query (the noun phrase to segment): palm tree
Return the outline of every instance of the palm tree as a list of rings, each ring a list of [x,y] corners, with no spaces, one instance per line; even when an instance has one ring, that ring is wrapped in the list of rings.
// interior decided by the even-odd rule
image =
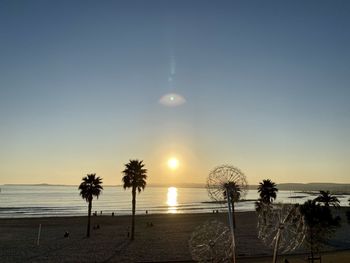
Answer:
[[[276,184],[269,179],[266,179],[259,183],[258,190],[258,192],[260,196],[260,201],[265,204],[270,204],[276,199],[278,190],[276,187]]]
[[[326,244],[331,236],[335,233],[336,228],[340,226],[340,216],[333,217],[331,210],[329,206],[322,206],[314,200],[307,200],[304,204],[300,206],[300,211],[303,216],[306,228],[305,237],[305,241],[306,245],[310,247],[311,259],[314,263],[314,252],[318,252],[320,247]]]
[[[130,160],[129,163],[125,164],[125,168],[122,172],[124,175],[122,179],[123,183],[123,187],[124,189],[128,188],[132,188],[132,221],[131,236],[131,240],[134,240],[135,224],[135,220],[136,198],[136,190],[137,190],[139,194],[146,186],[147,173],[147,169],[144,168],[144,166],[143,161],[140,161],[136,159],[134,160]]]
[[[98,177],[96,177],[96,174],[88,174],[87,176],[82,178],[82,182],[79,187],[81,197],[86,200],[87,203],[88,201],[88,216],[87,233],[87,237],[91,236],[90,235],[90,222],[92,205],[92,201],[94,196],[98,198],[100,194],[101,194],[103,189],[102,184],[102,178]]]
[[[223,192],[225,200],[226,198],[227,200],[227,194],[228,192],[231,201],[232,211],[232,220],[234,230],[236,228],[235,213],[235,208],[234,203],[238,201],[240,199],[241,195],[241,190],[239,186],[234,182],[229,182],[224,184],[225,191]]]
[[[339,207],[340,206],[340,202],[338,198],[336,196],[332,195],[331,195],[329,191],[323,191],[321,190],[319,195],[314,199],[317,203],[322,203],[327,207],[331,205],[335,207]]]

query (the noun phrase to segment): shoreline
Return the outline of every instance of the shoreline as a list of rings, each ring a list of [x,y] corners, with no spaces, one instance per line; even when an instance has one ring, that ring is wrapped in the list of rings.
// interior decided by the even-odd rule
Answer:
[[[4,217],[0,218],[0,222],[6,220],[26,220],[53,219],[53,220],[58,219],[68,219],[72,218],[77,219],[87,218],[87,214],[85,215],[80,215],[58,216],[51,216],[53,215],[48,216],[28,217]],[[223,212],[219,210],[219,213],[205,212],[192,213],[188,212],[182,213],[183,212],[173,213],[154,213],[144,214],[146,213],[140,214],[135,214],[136,218],[141,217],[163,216],[171,215],[175,216],[176,215],[182,216],[180,215],[189,215],[187,216],[194,215],[203,215],[222,214],[226,214],[227,216],[227,212]],[[131,217],[131,213],[129,214],[116,214],[113,216],[110,214],[104,214],[95,216],[91,215],[91,218],[116,218],[127,217],[127,218]],[[235,211],[236,214],[245,213],[255,213],[255,211]]]
[[[176,212],[159,212],[156,210],[145,210],[139,210],[139,213],[136,209],[136,217],[142,216],[161,215],[182,215],[211,214],[215,214],[215,211],[218,211],[219,214],[227,213],[227,208],[224,206],[220,207],[213,207],[212,212],[208,212],[209,208],[195,208],[187,209],[193,211],[191,212],[187,212],[186,209],[180,209]],[[14,219],[12,220],[29,219],[38,219],[43,218],[47,219],[52,218],[52,219],[59,218],[82,218],[87,217],[87,211],[86,214],[66,215],[55,215],[57,216],[51,214],[46,216],[46,215],[31,216],[9,217],[0,217],[0,221],[3,220]],[[128,213],[119,214],[118,211],[102,211],[102,216],[99,212],[95,216],[92,212],[91,218],[100,217],[126,217],[131,216],[131,211]],[[332,210],[337,211],[344,211],[350,208],[350,206],[340,206],[336,208],[331,207]],[[255,209],[247,210],[240,210],[236,209],[234,213],[247,213],[251,212],[255,213]],[[285,204],[289,204],[293,205],[295,203],[282,203]],[[208,202],[201,202],[204,203],[213,203],[210,201]],[[0,209],[6,210],[5,206]],[[145,211],[149,211],[147,215]],[[198,212],[192,212],[197,210]],[[280,204],[276,202],[275,204]],[[114,213],[114,215],[111,214]]]

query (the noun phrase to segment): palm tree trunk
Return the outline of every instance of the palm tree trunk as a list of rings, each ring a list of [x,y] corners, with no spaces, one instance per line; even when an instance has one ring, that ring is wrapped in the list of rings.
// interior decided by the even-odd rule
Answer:
[[[135,217],[136,201],[136,187],[133,187],[132,192],[132,221],[131,236],[131,240],[134,240],[135,224]]]
[[[274,249],[273,258],[273,263],[276,263],[277,261],[277,256],[279,244],[280,238],[280,234],[281,228],[279,227],[277,234],[277,236]]]
[[[233,200],[231,201],[232,207],[232,217],[233,227],[235,230],[236,226],[235,213],[234,201]]]
[[[89,198],[88,211],[88,216],[87,231],[87,237],[91,236],[90,235],[90,222],[91,216],[92,202],[92,198]]]

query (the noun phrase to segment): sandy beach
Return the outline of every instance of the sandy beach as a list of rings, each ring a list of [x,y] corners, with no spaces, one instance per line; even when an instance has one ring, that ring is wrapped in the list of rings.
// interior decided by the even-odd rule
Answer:
[[[194,228],[207,220],[215,219],[227,223],[227,216],[224,212],[218,214],[191,214],[141,215],[136,217],[136,234],[135,241],[130,242],[127,237],[128,227],[130,223],[130,216],[98,216],[92,218],[92,226],[99,224],[100,229],[92,229],[92,234],[88,240],[85,236],[87,217],[7,219],[0,219],[0,254],[1,262],[169,262],[173,261],[180,262],[191,262],[191,256],[188,245],[188,241]],[[237,214],[237,248],[238,262],[270,262],[271,248],[267,248],[257,237],[256,216],[255,212],[242,212]],[[342,228],[337,231],[325,251],[338,251],[324,256],[324,259],[333,255],[342,255],[345,261],[333,261],[327,262],[350,262],[350,226],[343,220]],[[287,257],[295,260],[290,262],[305,262],[306,255],[288,256]],[[36,244],[39,223],[42,225],[41,237],[39,247]],[[337,212],[344,218],[345,208]],[[70,238],[64,238],[65,231],[69,231]],[[305,253],[305,250],[300,249],[294,253]],[[148,225],[152,222],[153,226]],[[281,256],[281,260],[285,257]]]

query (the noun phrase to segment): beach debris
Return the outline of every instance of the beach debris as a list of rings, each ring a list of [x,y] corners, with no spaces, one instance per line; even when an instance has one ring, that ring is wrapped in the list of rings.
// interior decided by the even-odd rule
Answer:
[[[212,220],[204,223],[196,228],[193,232],[189,241],[189,246],[192,257],[192,259],[198,262],[232,262],[232,242],[230,230],[225,224],[216,220]]]
[[[300,246],[304,242],[306,228],[302,214],[300,213],[299,206],[290,204],[278,204],[274,205],[262,205],[262,206],[258,213],[258,236],[266,245],[274,248],[273,263],[277,262],[277,256],[278,252],[282,253],[291,252]]]
[[[93,227],[94,230],[100,229],[100,225],[99,224],[95,224]]]

